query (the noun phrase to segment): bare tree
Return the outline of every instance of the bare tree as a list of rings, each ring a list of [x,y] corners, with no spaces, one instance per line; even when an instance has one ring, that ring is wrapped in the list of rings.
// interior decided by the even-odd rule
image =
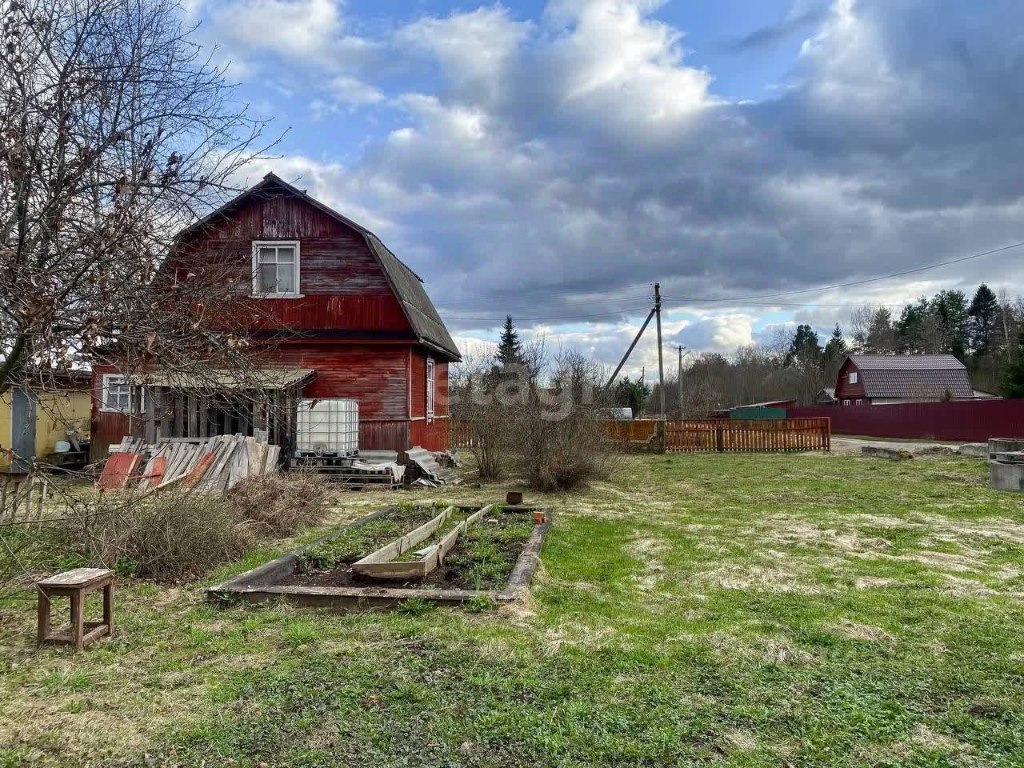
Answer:
[[[41,371],[65,369],[96,358],[99,348],[116,349],[122,365],[167,365],[199,371],[244,360],[244,332],[237,324],[238,292],[214,268],[199,274],[167,274],[160,268],[177,230],[224,200],[244,163],[264,153],[261,122],[249,117],[223,72],[192,40],[192,32],[176,0],[11,0],[2,12],[0,32],[0,393]]]

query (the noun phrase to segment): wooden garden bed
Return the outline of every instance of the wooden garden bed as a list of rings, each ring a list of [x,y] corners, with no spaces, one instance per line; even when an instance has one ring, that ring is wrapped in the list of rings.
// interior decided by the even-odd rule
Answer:
[[[536,507],[490,505],[483,507],[449,506],[423,522],[432,509],[417,515],[406,511],[401,534],[393,537],[395,508],[385,509],[340,528],[317,541],[208,589],[208,599],[217,602],[260,602],[281,598],[296,604],[342,609],[396,605],[411,598],[452,605],[474,600],[489,600],[497,603],[513,601],[529,588],[551,520],[551,513],[545,509],[545,522],[533,522]],[[334,551],[340,560],[334,563]]]

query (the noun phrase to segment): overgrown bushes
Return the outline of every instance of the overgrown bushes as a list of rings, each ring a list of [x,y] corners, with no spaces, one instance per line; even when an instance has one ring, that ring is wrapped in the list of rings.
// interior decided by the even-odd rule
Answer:
[[[171,491],[145,497],[140,494],[106,494],[99,501],[69,515],[63,534],[68,548],[75,550],[91,562],[99,562],[123,574],[155,579],[176,579],[201,573],[207,569],[241,554],[255,539],[251,526],[239,521],[229,500],[219,496]]]
[[[539,383],[547,366],[542,346],[522,350],[520,363],[514,364],[469,363],[453,383],[452,415],[467,425],[470,446],[482,480],[496,480],[509,476],[523,479],[530,488],[544,491],[569,490],[584,486],[591,480],[605,477],[611,472],[612,458],[602,427],[603,403],[597,395],[603,372],[599,366],[578,353],[572,352],[559,355],[549,369],[547,387]]]
[[[156,493],[109,493],[70,512],[57,536],[59,545],[93,563],[101,563],[125,575],[162,580],[174,580],[201,575],[216,566],[240,556],[260,539],[290,534],[300,527],[322,520],[330,488],[321,478],[301,474],[260,476],[241,483],[226,496],[169,489]]]
[[[229,496],[240,519],[262,526],[268,535],[289,535],[302,526],[316,523],[323,519],[330,490],[330,482],[322,476],[304,472],[294,472],[287,474],[274,473],[252,476],[242,481],[230,491]]]

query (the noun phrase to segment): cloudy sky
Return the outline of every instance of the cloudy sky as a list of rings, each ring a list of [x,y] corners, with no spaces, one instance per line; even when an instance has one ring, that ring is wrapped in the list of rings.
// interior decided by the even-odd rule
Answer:
[[[817,289],[907,270],[1024,241],[1024,3],[1016,0],[530,0],[492,4],[438,0],[191,0],[205,42],[215,42],[254,110],[287,131],[277,160],[253,169],[251,182],[270,169],[374,230],[421,276],[460,343],[492,339],[506,312],[553,347],[577,346],[612,364],[624,350],[650,305],[651,283],[660,280],[666,300],[666,343],[723,352],[767,337],[778,327],[808,321],[825,333],[861,303],[898,304],[949,286],[971,291],[982,280],[1015,294],[1024,291],[1024,248],[923,272],[846,288]],[[656,362],[654,339],[637,350],[636,366]]]

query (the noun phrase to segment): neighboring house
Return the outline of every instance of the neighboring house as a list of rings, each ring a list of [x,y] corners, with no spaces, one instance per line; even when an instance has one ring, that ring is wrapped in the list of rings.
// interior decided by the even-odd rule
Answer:
[[[237,272],[264,316],[257,336],[275,338],[272,347],[253,346],[260,368],[248,388],[261,391],[261,399],[277,406],[272,410],[244,405],[236,375],[223,372],[223,391],[215,397],[208,396],[209,382],[191,384],[187,377],[152,372],[140,392],[111,365],[94,367],[93,455],[102,455],[124,435],[194,437],[267,429],[286,452],[291,445],[298,399],[339,398],[358,401],[360,450],[403,450],[416,444],[437,451],[448,448],[448,365],[461,359],[455,344],[417,276],[371,232],[270,173],[261,182],[178,235],[168,265],[196,258],[237,266]]]
[[[19,473],[27,471],[31,458],[44,459],[54,452],[58,442],[88,438],[92,400],[90,388],[90,373],[86,371],[57,372],[38,377],[45,385],[15,388],[0,396],[0,471]]]
[[[814,402],[815,405],[834,405],[837,403],[836,396],[836,389],[834,388],[827,387],[820,390],[816,396]]]
[[[838,374],[835,396],[840,406],[852,406],[947,400],[971,400],[975,398],[966,367],[953,355],[850,355],[845,361]]]

